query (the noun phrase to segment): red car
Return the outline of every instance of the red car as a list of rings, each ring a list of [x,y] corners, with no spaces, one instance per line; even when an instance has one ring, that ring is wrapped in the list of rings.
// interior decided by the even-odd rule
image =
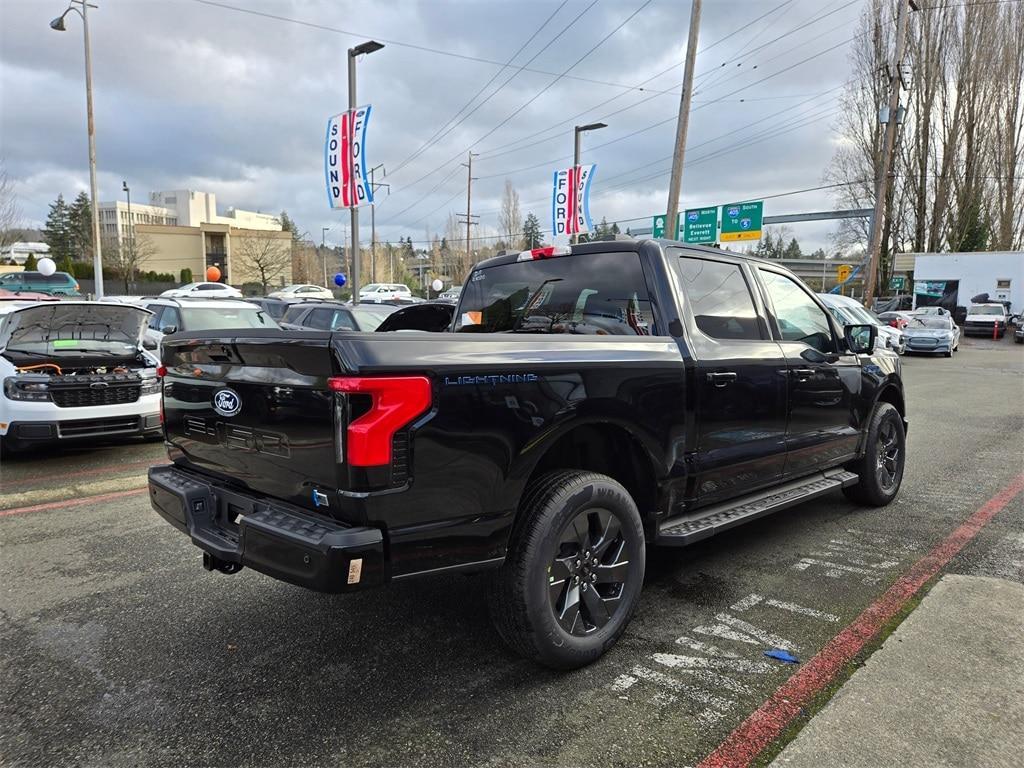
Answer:
[[[33,292],[14,292],[0,288],[0,300],[37,301],[60,301],[59,297],[48,294]]]
[[[909,323],[910,318],[906,313],[897,311],[889,311],[878,314],[879,319],[886,323],[886,324],[899,330],[906,328]]]

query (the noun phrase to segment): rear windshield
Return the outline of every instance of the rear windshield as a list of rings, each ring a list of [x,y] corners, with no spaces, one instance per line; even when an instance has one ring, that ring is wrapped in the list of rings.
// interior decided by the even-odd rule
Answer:
[[[969,314],[976,315],[987,315],[1000,316],[1004,314],[1004,310],[1002,306],[984,305],[978,305],[974,306],[971,306]]]
[[[277,323],[267,314],[260,309],[255,307],[205,308],[189,307],[180,308],[184,318],[185,331],[194,331],[245,328],[278,328]]]
[[[609,335],[658,335],[638,254],[630,252],[617,253],[583,254],[507,264],[476,270],[463,288],[455,326],[456,332],[506,332]]]

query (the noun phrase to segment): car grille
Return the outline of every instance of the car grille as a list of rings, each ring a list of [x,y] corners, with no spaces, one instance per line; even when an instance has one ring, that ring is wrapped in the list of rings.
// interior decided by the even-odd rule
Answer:
[[[59,407],[84,407],[119,404],[136,402],[140,398],[141,386],[139,377],[134,374],[98,374],[90,375],[55,377],[49,382],[49,390],[55,404]]]
[[[134,416],[106,419],[96,419],[65,421],[58,424],[59,433],[61,438],[68,438],[133,433],[139,432],[139,416]]]
[[[938,344],[938,340],[935,338],[911,338],[909,341],[909,346],[921,348],[935,348]]]

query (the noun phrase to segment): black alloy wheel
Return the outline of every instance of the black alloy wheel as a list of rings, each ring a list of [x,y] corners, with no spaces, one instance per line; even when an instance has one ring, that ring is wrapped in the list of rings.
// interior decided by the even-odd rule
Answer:
[[[566,524],[560,533],[555,554],[548,568],[549,596],[554,617],[566,632],[575,636],[585,636],[606,625],[618,609],[629,575],[630,562],[621,522],[615,514],[605,509],[590,509],[579,513]]]
[[[878,483],[885,492],[891,492],[901,472],[901,447],[897,432],[897,426],[895,422],[890,420],[883,423],[878,431],[877,448],[876,472]]]

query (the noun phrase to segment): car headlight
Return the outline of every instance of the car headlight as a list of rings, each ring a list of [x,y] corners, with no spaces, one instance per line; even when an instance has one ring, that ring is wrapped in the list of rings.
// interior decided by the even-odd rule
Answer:
[[[8,400],[46,402],[52,401],[48,388],[48,382],[36,379],[13,377],[7,377],[4,381],[4,393]]]
[[[140,375],[142,383],[141,390],[142,395],[158,393],[161,391],[161,379],[158,377],[157,370],[148,368],[140,371]]]

